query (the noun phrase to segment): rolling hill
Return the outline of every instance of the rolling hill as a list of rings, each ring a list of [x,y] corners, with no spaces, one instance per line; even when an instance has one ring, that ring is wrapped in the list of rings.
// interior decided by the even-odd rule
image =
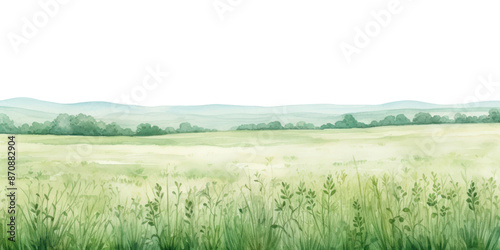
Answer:
[[[330,122],[334,122],[341,119],[342,115],[348,113],[352,114],[360,121],[368,123],[374,120],[379,120],[388,115],[404,114],[411,119],[417,112],[426,112],[443,116],[447,115],[452,118],[458,111],[470,115],[480,115],[485,114],[492,108],[500,108],[500,101],[481,102],[465,106],[461,105],[442,105],[413,101],[404,101],[394,102],[378,105],[345,105],[321,104],[277,106],[273,107],[226,105],[218,104],[194,106],[162,106],[152,107],[118,104],[106,102],[90,102],[63,104],[38,100],[30,98],[14,98],[0,101],[0,113],[6,114],[18,125],[25,123],[51,121],[60,113],[74,114],[85,113],[105,122],[116,122],[121,126],[134,129],[138,124],[146,122],[163,127],[171,126],[176,127],[183,122],[189,122],[203,127],[221,130],[228,130],[242,124],[253,123],[266,123],[277,120],[284,124],[305,121],[312,123],[318,126]]]

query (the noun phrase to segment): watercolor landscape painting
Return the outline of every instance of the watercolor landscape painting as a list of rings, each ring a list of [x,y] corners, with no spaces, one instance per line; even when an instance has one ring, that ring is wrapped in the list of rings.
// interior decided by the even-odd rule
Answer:
[[[33,1],[0,1],[0,184],[0,250],[341,250],[500,250],[500,32],[500,1],[410,0],[314,1],[279,0],[267,1],[231,0],[187,1],[41,0]]]
[[[16,162],[16,184],[21,191],[17,203],[18,249],[202,249],[498,249],[500,233],[500,190],[496,180],[500,148],[500,102],[478,103],[468,110],[465,106],[450,107],[412,102],[403,102],[377,106],[300,106],[267,108],[238,106],[146,107],[101,103],[57,104],[22,98],[0,101],[0,123],[1,143],[17,142],[16,157],[2,157],[3,163]],[[209,117],[198,118],[196,125],[184,122],[175,127],[158,126],[154,124],[163,117],[194,116],[202,113]],[[324,119],[325,124],[314,124],[307,121],[287,122],[271,119],[307,118],[310,113],[315,120]],[[131,127],[129,119],[112,119],[117,117],[138,119],[152,121]],[[248,118],[260,121],[256,124],[237,124],[238,117],[247,122],[244,112],[250,113]],[[108,120],[104,122],[79,111],[86,111]],[[270,110],[289,110],[286,115],[272,114]],[[356,116],[374,120],[368,123],[357,121]],[[4,238],[1,248],[8,249],[10,242]],[[1,216],[4,221],[10,221],[6,210]],[[10,199],[2,199],[3,206],[7,206]],[[10,229],[5,224],[1,226],[3,232]],[[341,114],[345,110],[358,112]],[[213,119],[207,110],[213,110]],[[17,117],[13,121],[7,114]]]

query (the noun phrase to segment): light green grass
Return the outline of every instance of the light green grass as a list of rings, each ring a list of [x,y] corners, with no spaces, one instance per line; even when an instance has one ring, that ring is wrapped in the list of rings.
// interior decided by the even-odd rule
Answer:
[[[170,135],[155,137],[98,137],[18,135],[17,140],[19,201],[18,228],[18,244],[10,244],[3,236],[0,246],[4,249],[289,249],[498,249],[500,219],[499,194],[496,171],[500,166],[500,126],[493,124],[455,125],[388,127],[366,129],[311,131],[242,131]],[[1,135],[0,144],[6,145],[7,136]],[[6,167],[6,156],[1,155],[0,162]],[[4,208],[0,213],[3,222],[7,216]],[[4,198],[0,205],[7,206]],[[6,231],[3,224],[0,231]]]

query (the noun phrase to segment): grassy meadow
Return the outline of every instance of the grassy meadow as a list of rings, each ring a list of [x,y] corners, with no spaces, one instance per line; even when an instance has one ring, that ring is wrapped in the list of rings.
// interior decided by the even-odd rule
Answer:
[[[102,137],[31,135],[16,135],[16,152],[18,199],[16,243],[7,241],[7,223],[0,224],[4,236],[0,242],[0,249],[500,249],[500,189],[498,183],[500,164],[500,126],[496,124],[450,124],[338,130],[238,131],[185,134],[145,137]],[[4,188],[1,203],[0,217],[7,222],[7,201]],[[7,169],[7,153],[0,155],[1,165]],[[1,135],[0,142],[7,150],[7,135]],[[7,180],[6,170],[0,173],[2,180]]]

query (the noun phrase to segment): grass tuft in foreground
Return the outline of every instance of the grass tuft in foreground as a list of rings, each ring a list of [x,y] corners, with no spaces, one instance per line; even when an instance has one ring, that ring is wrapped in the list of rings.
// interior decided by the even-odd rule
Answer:
[[[57,184],[41,179],[39,175],[28,180],[19,207],[18,234],[17,244],[12,244],[3,237],[0,242],[0,248],[5,249],[499,249],[500,229],[499,186],[494,178],[484,179],[464,175],[460,181],[449,176],[432,173],[362,175],[356,172],[339,171],[328,175],[304,174],[283,178],[265,177],[259,172],[247,175],[235,183],[199,182],[188,186],[181,183],[189,180],[181,176],[173,177],[168,174],[154,181],[141,179],[132,180],[126,183],[115,183],[108,180],[89,180],[70,175],[63,176],[65,180]],[[124,187],[136,190],[144,195],[131,195]],[[7,215],[4,210],[1,215],[5,222]],[[6,228],[3,224],[0,229],[5,232]]]

